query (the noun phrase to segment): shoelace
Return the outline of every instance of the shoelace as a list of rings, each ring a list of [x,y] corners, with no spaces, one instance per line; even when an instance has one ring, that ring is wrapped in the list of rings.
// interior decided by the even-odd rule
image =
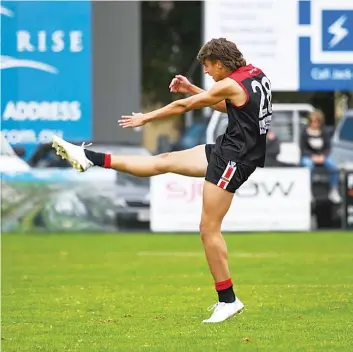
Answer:
[[[94,143],[90,143],[86,145],[84,141],[81,145],[81,148],[85,149],[86,148],[92,145]]]
[[[223,302],[217,302],[216,304],[212,305],[207,308],[207,311],[210,311],[215,310],[215,311],[220,307],[221,307]]]

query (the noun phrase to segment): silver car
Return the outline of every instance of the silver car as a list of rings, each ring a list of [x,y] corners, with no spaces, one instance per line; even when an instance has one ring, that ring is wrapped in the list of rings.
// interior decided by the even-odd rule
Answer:
[[[339,123],[332,138],[331,156],[333,160],[338,167],[342,169],[353,169],[353,108],[352,110],[348,110]]]
[[[128,174],[117,172],[116,179],[117,188],[114,188],[114,202],[116,206],[116,224],[119,229],[149,229],[150,217],[150,177],[138,177]],[[94,143],[91,149],[97,152],[107,153],[119,155],[135,155],[148,156],[152,154],[144,147],[131,145],[118,145]]]
[[[94,176],[97,181],[97,187],[86,192],[80,193],[80,199],[85,199],[85,204],[94,204],[90,200],[93,195],[97,194],[97,199],[109,209],[109,214],[114,208],[115,225],[120,229],[140,229],[148,230],[150,218],[150,201],[149,197],[150,187],[150,177],[137,177],[132,175],[99,168],[94,168]],[[66,161],[57,156],[51,144],[45,145],[41,145],[38,150],[30,160],[30,165],[35,168],[39,167],[52,168],[58,167],[71,169],[71,165]],[[150,156],[151,154],[146,148],[136,145],[121,145],[109,143],[99,143],[93,141],[93,145],[90,149],[97,152],[128,156],[131,155]],[[113,180],[112,182],[100,181],[105,180],[108,172]],[[90,169],[86,176],[93,175]],[[73,143],[79,144],[77,141]]]

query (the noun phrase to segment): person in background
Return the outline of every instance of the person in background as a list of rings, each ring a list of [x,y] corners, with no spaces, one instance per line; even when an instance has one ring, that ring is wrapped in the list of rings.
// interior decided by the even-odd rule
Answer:
[[[330,181],[331,189],[329,195],[329,199],[334,203],[338,203],[342,201],[338,191],[338,170],[329,155],[331,147],[330,144],[330,135],[324,130],[324,114],[319,110],[315,110],[309,114],[307,127],[303,131],[301,137],[300,150],[301,148],[301,165],[313,169],[315,166],[322,165],[330,171]]]
[[[266,145],[266,155],[265,166],[277,166],[280,164],[277,159],[278,156],[280,152],[280,143],[277,137],[273,131],[269,130],[267,134]]]

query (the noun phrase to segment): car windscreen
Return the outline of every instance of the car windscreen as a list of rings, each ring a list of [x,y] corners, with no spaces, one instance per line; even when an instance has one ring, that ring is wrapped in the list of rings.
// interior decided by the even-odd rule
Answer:
[[[343,124],[340,131],[339,139],[342,141],[349,142],[353,142],[353,118],[347,118],[343,123]]]

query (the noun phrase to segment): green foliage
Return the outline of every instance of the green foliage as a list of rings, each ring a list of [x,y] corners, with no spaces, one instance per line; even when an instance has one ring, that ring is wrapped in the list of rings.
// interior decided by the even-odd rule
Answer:
[[[168,2],[148,1],[143,1],[141,6],[142,28],[142,74],[144,106],[156,103],[166,104],[172,100],[172,95],[169,91],[168,87],[171,80],[175,74],[181,74],[186,75],[194,63],[201,43],[201,30],[202,2],[196,1],[172,1]],[[200,65],[194,65],[195,70],[190,78],[197,84],[200,85],[201,69]]]

